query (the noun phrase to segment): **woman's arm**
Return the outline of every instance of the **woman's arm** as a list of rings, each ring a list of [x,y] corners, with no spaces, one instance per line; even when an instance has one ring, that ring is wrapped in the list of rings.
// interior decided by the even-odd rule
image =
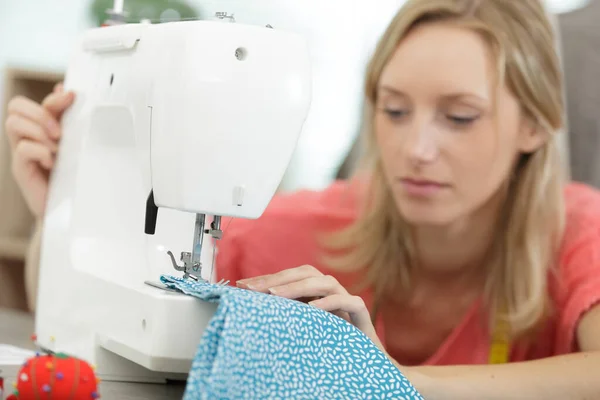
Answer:
[[[530,399],[559,400],[584,400],[600,399],[600,306],[596,306],[582,317],[577,330],[577,337],[581,353],[572,354],[525,362],[494,365],[409,367],[397,366],[404,373],[426,400],[447,400],[462,399],[495,400]]]

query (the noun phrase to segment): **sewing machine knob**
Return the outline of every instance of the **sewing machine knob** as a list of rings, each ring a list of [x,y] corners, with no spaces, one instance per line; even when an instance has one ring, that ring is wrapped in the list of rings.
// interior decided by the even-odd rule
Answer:
[[[236,59],[240,61],[244,61],[246,58],[247,52],[243,47],[242,49],[241,47],[236,49],[235,54]]]

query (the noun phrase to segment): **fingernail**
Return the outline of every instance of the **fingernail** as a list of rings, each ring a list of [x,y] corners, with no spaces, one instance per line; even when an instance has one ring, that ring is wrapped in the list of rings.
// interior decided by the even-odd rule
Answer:
[[[252,288],[253,289],[262,289],[264,286],[264,282],[266,282],[262,279],[261,279],[254,281],[250,280],[251,283],[247,283],[247,286]]]
[[[268,291],[273,294],[277,294],[280,293],[280,290],[275,288],[269,288]]]

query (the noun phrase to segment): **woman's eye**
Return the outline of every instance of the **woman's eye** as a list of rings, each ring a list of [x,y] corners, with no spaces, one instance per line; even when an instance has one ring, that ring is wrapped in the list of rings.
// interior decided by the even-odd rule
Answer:
[[[392,119],[398,119],[404,116],[407,113],[403,110],[391,109],[385,109],[384,112]]]
[[[477,116],[472,117],[458,116],[448,115],[447,118],[449,121],[456,125],[463,126],[468,125],[476,121],[479,117]]]

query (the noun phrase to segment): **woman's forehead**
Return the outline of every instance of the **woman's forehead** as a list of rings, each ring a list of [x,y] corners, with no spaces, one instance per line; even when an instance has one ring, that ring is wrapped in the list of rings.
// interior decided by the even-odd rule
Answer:
[[[437,23],[421,26],[413,30],[398,46],[392,57],[382,72],[379,83],[380,87],[390,87],[409,95],[414,92],[435,92],[439,95],[451,95],[459,93],[466,93],[485,99],[490,99],[495,80],[495,65],[493,57],[487,43],[481,35],[471,30],[441,23]]]

